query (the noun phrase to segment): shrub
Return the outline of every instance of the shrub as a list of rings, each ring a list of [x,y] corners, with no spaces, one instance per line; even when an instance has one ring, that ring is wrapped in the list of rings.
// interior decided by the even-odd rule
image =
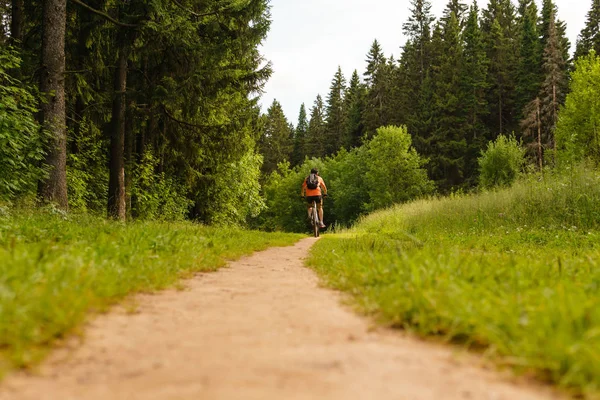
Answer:
[[[500,186],[510,186],[517,178],[524,164],[525,158],[525,151],[517,141],[514,136],[508,137],[501,135],[494,142],[489,142],[487,148],[478,160],[480,171],[480,185],[485,188],[490,188]]]

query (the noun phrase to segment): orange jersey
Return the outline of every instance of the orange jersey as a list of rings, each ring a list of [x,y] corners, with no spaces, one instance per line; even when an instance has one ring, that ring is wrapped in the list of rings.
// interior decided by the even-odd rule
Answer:
[[[303,181],[301,193],[302,195],[311,196],[321,196],[324,192],[326,195],[327,191],[327,188],[323,180],[320,176],[318,176],[319,186],[315,189],[311,189],[307,187],[307,178]]]

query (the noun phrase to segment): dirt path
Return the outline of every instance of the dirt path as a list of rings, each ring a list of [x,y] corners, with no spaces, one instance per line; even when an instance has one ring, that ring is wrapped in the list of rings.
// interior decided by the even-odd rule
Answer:
[[[36,399],[78,400],[97,399],[188,399],[193,400],[228,399],[407,399],[469,399],[500,400],[556,398],[546,389],[516,384],[478,366],[477,358],[445,347],[425,343],[382,329],[373,329],[369,322],[340,305],[340,294],[318,287],[318,281],[313,272],[303,267],[301,259],[315,239],[305,239],[293,247],[271,249],[243,259],[215,273],[201,275],[187,282],[187,290],[137,296],[138,312],[131,314],[124,306],[97,318],[86,327],[85,341],[56,351],[35,374],[20,373],[9,377],[0,385],[0,400]]]

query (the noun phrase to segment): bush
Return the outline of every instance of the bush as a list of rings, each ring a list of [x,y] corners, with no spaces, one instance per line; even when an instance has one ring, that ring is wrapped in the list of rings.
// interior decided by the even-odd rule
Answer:
[[[478,160],[480,171],[480,185],[485,188],[490,188],[500,186],[510,186],[516,179],[521,171],[525,161],[525,151],[517,141],[514,136],[508,137],[501,135],[494,142],[489,142],[487,148]]]
[[[370,195],[369,210],[375,210],[411,200],[432,192],[434,184],[428,179],[426,171],[422,167],[425,163],[411,146],[412,140],[405,126],[399,127],[389,126],[379,128],[373,139],[366,144],[366,162],[367,166],[366,179],[368,183],[367,187]]]
[[[40,165],[44,156],[42,135],[34,117],[36,100],[31,89],[18,80],[10,76],[7,70],[19,68],[20,60],[16,54],[10,49],[0,48],[0,189],[0,200],[9,201],[14,199],[18,196],[35,193],[38,180],[42,177],[44,172]]]
[[[132,210],[136,218],[151,220],[173,221],[185,219],[192,203],[186,196],[185,187],[168,176],[164,173],[155,173],[156,168],[158,161],[153,155],[152,151],[148,151],[144,153],[141,162],[136,167],[133,172],[132,196],[135,200],[133,205]]]

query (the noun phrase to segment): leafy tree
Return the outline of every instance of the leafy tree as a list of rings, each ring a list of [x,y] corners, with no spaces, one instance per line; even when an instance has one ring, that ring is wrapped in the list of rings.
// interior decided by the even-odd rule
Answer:
[[[586,25],[585,26],[578,37],[575,55],[575,59],[589,54],[593,49],[598,54],[600,54],[600,0],[592,0],[591,7],[587,15]]]
[[[289,162],[291,153],[293,148],[293,144],[291,138],[291,130],[280,103],[275,99],[267,112],[265,119],[264,133],[260,141],[260,151],[264,158],[263,168],[262,169],[264,173],[269,174],[276,170],[278,164],[285,161]]]
[[[326,113],[326,130],[324,146],[325,148],[325,155],[330,155],[335,153],[342,147],[345,130],[346,112],[344,99],[344,95],[346,88],[346,82],[340,67],[339,66],[332,81],[329,94],[327,98]]]
[[[575,64],[575,69],[571,78],[571,92],[567,95],[564,108],[560,112],[555,133],[557,146],[557,153],[558,161],[564,165],[571,161],[575,161],[589,158],[596,162],[600,162],[600,85],[600,59],[593,50],[588,56],[580,57]]]
[[[487,149],[483,151],[479,159],[480,177],[480,185],[485,188],[491,188],[499,186],[509,186],[515,181],[521,171],[524,164],[524,150],[514,136],[507,137],[501,134],[496,140],[488,143]]]
[[[366,180],[370,197],[367,207],[371,211],[411,200],[431,192],[433,188],[432,182],[428,179],[426,171],[423,167],[424,162],[411,145],[411,137],[405,127],[388,126],[379,128],[375,137],[366,144],[366,161],[367,165]]]

